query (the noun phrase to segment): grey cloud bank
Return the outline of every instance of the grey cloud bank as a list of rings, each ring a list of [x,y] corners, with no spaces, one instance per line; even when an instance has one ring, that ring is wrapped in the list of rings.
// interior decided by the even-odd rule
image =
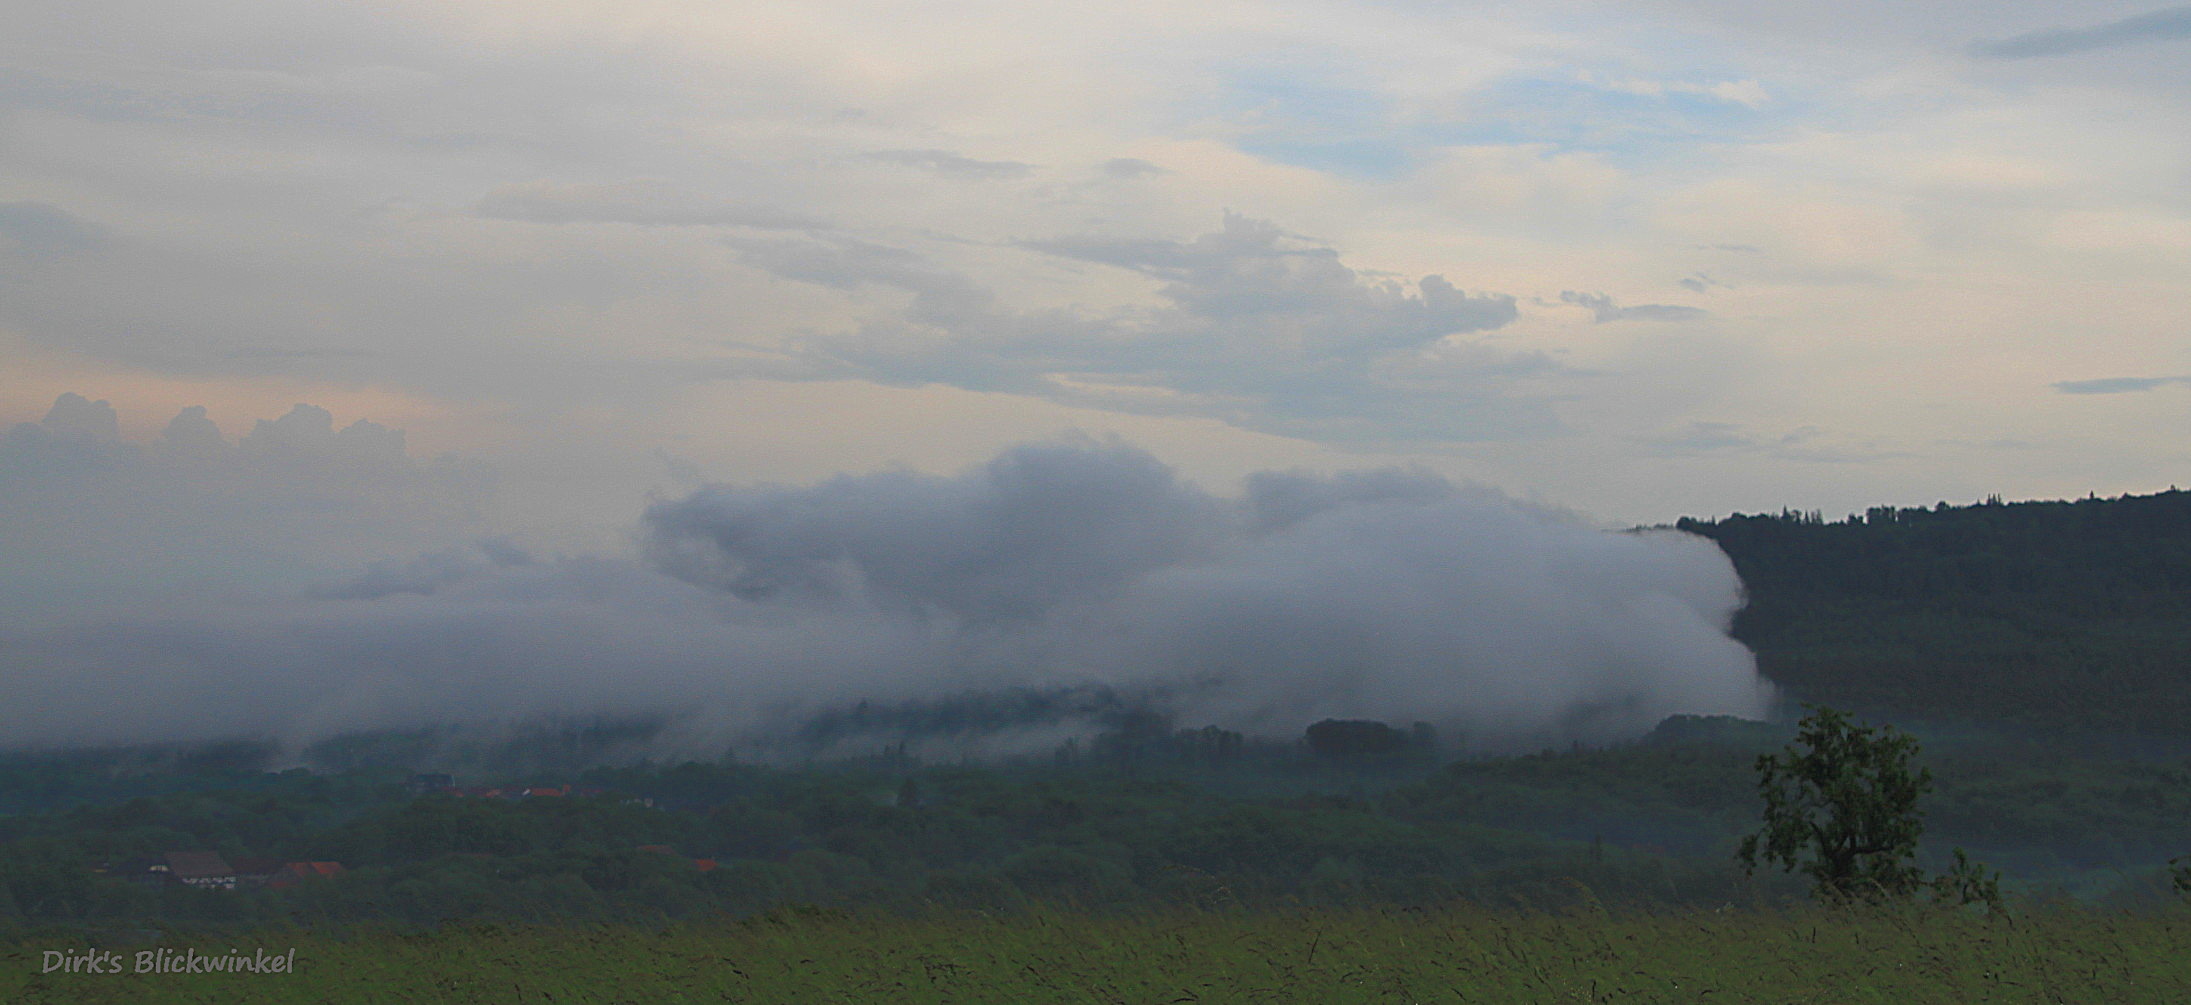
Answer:
[[[1433,721],[1484,748],[1631,737],[1672,713],[1762,715],[1771,697],[1746,650],[1725,634],[1742,592],[1730,564],[1708,541],[1671,532],[1615,533],[1416,470],[1254,475],[1238,498],[1210,494],[1129,445],[1085,440],[1017,447],[955,476],[889,471],[797,486],[710,486],[646,511],[637,557],[540,557],[494,537],[351,566],[364,571],[246,600],[187,590],[96,605],[0,630],[0,737],[26,745],[270,736],[295,744],[358,729],[600,716],[667,719],[670,742],[695,752],[781,733],[812,715],[861,701],[906,702],[1001,690],[1102,686],[1158,704],[1183,720],[1285,736],[1324,716]],[[307,405],[229,445],[195,409],[178,417],[161,446],[141,450],[110,437],[111,411],[72,397],[34,431],[11,432],[1,486],[32,506],[67,506],[70,496],[34,497],[23,486],[60,476],[24,466],[23,444],[65,440],[122,458],[105,484],[145,490],[189,461],[154,467],[151,456],[203,456],[208,464],[287,451],[308,467],[345,442],[379,459],[401,457],[399,435],[367,426],[348,442]],[[209,547],[151,561],[144,573],[184,575],[222,549]],[[86,561],[83,539],[47,540],[41,568]],[[276,527],[312,500],[268,495],[257,519]]]
[[[337,430],[330,412],[304,404],[229,441],[201,407],[184,408],[149,445],[125,441],[114,408],[73,393],[61,395],[43,419],[0,432],[0,613],[14,619],[60,617],[87,610],[109,613],[137,604],[291,591],[391,552],[441,547],[480,531],[478,510],[492,492],[492,473],[476,464],[449,459],[418,461],[408,456],[402,433],[362,419]]]

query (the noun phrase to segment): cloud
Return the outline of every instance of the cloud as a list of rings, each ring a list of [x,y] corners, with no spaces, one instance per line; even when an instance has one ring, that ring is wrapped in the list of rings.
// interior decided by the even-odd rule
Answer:
[[[948,323],[983,314],[994,304],[994,296],[966,276],[934,265],[916,253],[839,234],[817,234],[798,238],[727,238],[725,243],[735,251],[740,262],[779,277],[848,291],[867,286],[893,287],[916,295],[906,316],[915,321]]]
[[[2191,376],[2134,378],[2128,377],[2062,381],[2051,384],[2058,392],[2080,395],[2109,394],[2149,391],[2165,386],[2177,384],[2191,384]]]
[[[1293,237],[1268,223],[1229,213],[1221,230],[1188,241],[1071,236],[1021,242],[1023,247],[1052,256],[1129,270],[1159,281],[1159,307],[1097,313],[1064,311],[1018,312],[1000,308],[987,290],[910,252],[837,237],[737,240],[743,261],[781,276],[849,290],[872,284],[915,294],[901,321],[869,324],[853,334],[805,339],[789,364],[769,363],[770,376],[868,380],[895,385],[936,384],[1041,397],[1075,405],[1127,412],[1211,416],[1241,427],[1329,441],[1462,440],[1541,435],[1558,427],[1546,404],[1520,389],[1563,370],[1546,354],[1457,338],[1506,326],[1518,316],[1514,297],[1492,293],[1466,293],[1439,275],[1425,276],[1412,286],[1365,278],[1343,264],[1334,250]]]
[[[1754,111],[1762,108],[1771,102],[1771,96],[1759,82],[1753,79],[1707,83],[1626,78],[1601,79],[1587,72],[1582,75],[1584,82],[1595,83],[1611,91],[1645,97],[1662,98],[1672,95],[1684,95],[1709,98],[1726,103],[1739,105]]]
[[[93,442],[118,440],[120,436],[119,416],[110,403],[104,399],[94,402],[73,391],[59,396],[46,415],[36,427],[20,427],[27,435],[34,430],[65,438]]]
[[[1873,442],[1852,442],[1807,425],[1778,435],[1756,433],[1732,422],[1695,421],[1673,432],[1636,441],[1654,455],[1664,457],[1692,457],[1729,454],[1766,456],[1782,460],[1812,463],[1853,463],[1908,456],[1902,452],[1883,449]]]
[[[480,215],[492,218],[554,224],[577,223],[622,223],[643,226],[706,226],[772,229],[812,229],[826,226],[820,220],[799,214],[711,198],[658,181],[642,180],[611,184],[561,184],[538,182],[500,187],[481,199],[475,209]]]
[[[271,346],[245,346],[220,354],[222,360],[308,360],[360,358],[374,355],[371,351],[359,348],[332,346],[323,347],[301,346],[293,347]]]
[[[869,609],[982,624],[1035,619],[1068,604],[1115,595],[1125,584],[1175,562],[1210,555],[1221,532],[1217,502],[1185,483],[1152,456],[1122,447],[1070,444],[1021,447],[953,480],[902,472],[835,479],[810,488],[781,490],[717,487],[650,508],[646,518],[657,564],[690,581],[704,583],[747,600]]]
[[[375,599],[398,594],[432,595],[438,589],[475,578],[491,568],[530,565],[534,559],[526,550],[504,538],[485,538],[467,547],[431,552],[406,561],[383,560],[373,563],[366,571],[353,577],[311,588],[307,593],[314,598],[341,600]]]
[[[1187,312],[1211,318],[1278,318],[1303,313],[1367,323],[1355,331],[1341,331],[1337,324],[1317,333],[1334,352],[1366,352],[1415,347],[1448,335],[1501,327],[1517,317],[1512,298],[1494,294],[1468,296],[1439,276],[1424,276],[1414,297],[1390,285],[1363,284],[1330,247],[1297,246],[1274,224],[1228,213],[1222,230],[1186,242],[1069,237],[1025,242],[1025,246],[1049,254],[1130,269],[1168,282],[1159,292]]]
[[[0,202],[0,250],[10,246],[34,257],[61,255],[95,248],[105,240],[103,229],[49,203],[30,201]]]
[[[1974,44],[1969,51],[1980,59],[2007,60],[2066,55],[2146,43],[2191,38],[2191,5],[2161,9],[2090,27],[2050,29],[2030,32],[1994,41]]]
[[[925,169],[940,175],[971,180],[1007,180],[1023,178],[1033,174],[1034,165],[1011,161],[994,161],[973,159],[944,150],[888,150],[869,153],[864,159],[888,164]]]
[[[1176,434],[1178,456],[1210,457],[1249,441],[1306,461],[1330,445],[1457,454],[1456,444],[1530,438],[1531,449],[1468,449],[1484,472],[1649,520],[1716,506],[1714,492],[1910,497],[1928,477],[2045,488],[2044,472],[1957,455],[1828,486],[1788,487],[1769,469],[1671,490],[1606,465],[1635,431],[1678,427],[1698,409],[1774,432],[1802,424],[1791,408],[1863,413],[1875,434],[1950,412],[1987,428],[2023,422],[2014,388],[1977,388],[1998,365],[1865,405],[1866,351],[1833,331],[1872,330],[1932,364],[1969,357],[1922,305],[2001,303],[1985,291],[2028,286],[2036,303],[2072,304],[2074,275],[2121,276],[2130,306],[2100,322],[2026,309],[1979,321],[2002,360],[2059,353],[2066,324],[2115,344],[2165,352],[2185,213],[2180,154],[2183,72],[2161,44],[2060,65],[2063,86],[2001,89],[2000,65],[1932,52],[2048,24],[2026,9],[1979,17],[1931,5],[1754,5],[1734,22],[1687,3],[1639,33],[1631,22],[1524,7],[1326,6],[1296,18],[1253,4],[1171,11],[1058,7],[1003,20],[961,13],[882,28],[841,4],[804,5],[760,29],[731,6],[681,8],[668,32],[645,6],[581,0],[533,20],[497,5],[132,8],[131,16],[16,18],[0,100],[15,156],[0,162],[0,329],[11,400],[40,406],[82,374],[130,372],[137,384],[273,387],[300,401],[340,386],[446,405],[436,432],[536,458],[597,432],[601,455],[642,456],[669,424],[776,400],[843,411],[907,408],[938,428],[1002,408],[1028,435],[1052,430],[1067,409],[943,390],[966,387],[1127,414],[1082,421]],[[1361,309],[1340,296],[1264,319],[1206,306],[1208,282],[1107,269],[1012,242],[1196,244],[1226,206],[1324,239],[1283,238],[1280,251],[1332,250],[1359,290],[1425,300],[1418,278],[1436,272],[1470,295],[1624,292],[1622,306],[1699,270],[1742,287],[1740,318],[1686,326],[1557,324],[1507,322],[1382,351],[1320,356],[1293,347],[1400,329],[1411,308]],[[754,405],[749,436],[721,456],[803,475],[899,452],[874,422],[812,446]],[[1313,274],[1304,255],[1239,257],[1300,291]],[[1808,375],[1806,401],[1742,391],[1797,366]],[[2131,492],[2160,441],[2112,444]],[[2133,3],[2050,15],[2083,30],[2147,9]],[[1918,66],[1937,100],[1901,101]],[[971,444],[947,443],[923,457],[964,459]],[[901,270],[861,254],[897,246]]]
[[[141,460],[141,450],[120,440],[118,414],[107,400],[92,401],[75,392],[61,394],[39,423],[19,423],[0,436],[0,502],[6,501],[5,489],[33,479],[85,472],[103,472],[133,464]],[[0,527],[11,514],[4,508],[0,508]]]
[[[0,612],[62,614],[81,608],[221,595],[284,593],[386,554],[460,541],[478,533],[479,510],[491,492],[491,475],[479,465],[449,459],[419,462],[408,455],[402,433],[362,419],[337,429],[330,412],[304,403],[230,441],[198,406],[181,410],[157,440],[143,446],[121,439],[117,413],[108,402],[62,394],[43,420],[0,433],[0,568]]]
[[[1673,322],[1696,320],[1709,316],[1709,312],[1699,308],[1685,306],[1653,304],[1620,307],[1607,295],[1563,291],[1560,296],[1561,302],[1583,307],[1592,311],[1594,323],[1605,323],[1631,320]],[[1684,281],[1684,285],[1696,290],[1701,287]]]
[[[1170,170],[1145,160],[1130,158],[1115,158],[1105,162],[1101,167],[1102,173],[1109,178],[1123,180],[1131,180],[1173,174]]]
[[[958,695],[1097,687],[1152,702],[1182,718],[1284,737],[1325,716],[1434,721],[1485,749],[1636,736],[1669,713],[1760,715],[1770,697],[1747,651],[1724,634],[1742,595],[1731,566],[1709,541],[1672,532],[1615,533],[1416,470],[1374,470],[1327,477],[1269,471],[1250,478],[1242,497],[1211,496],[1139,449],[1084,440],[1018,447],[954,476],[888,471],[797,486],[713,486],[653,505],[643,519],[644,562],[580,556],[540,560],[492,540],[377,565],[312,597],[116,608],[64,623],[16,624],[0,632],[0,657],[8,666],[0,734],[27,745],[268,736],[298,744],[357,729],[611,716],[666,718],[674,741],[700,745],[780,739],[809,716],[861,702],[932,702]]]

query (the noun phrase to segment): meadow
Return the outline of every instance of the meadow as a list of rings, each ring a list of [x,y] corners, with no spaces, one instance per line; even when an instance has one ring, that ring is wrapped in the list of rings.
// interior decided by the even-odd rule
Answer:
[[[160,945],[209,953],[295,950],[295,974],[40,974],[42,951],[99,946],[99,935],[16,933],[0,944],[0,1001],[27,1003],[144,1002],[857,1002],[2162,1002],[2191,1000],[2191,909],[2125,913],[2064,905],[2000,915],[1915,906],[1629,914],[1589,910],[1562,915],[1453,906],[1426,910],[1314,909],[1109,915],[1040,909],[1008,914],[945,913],[920,916],[789,908],[758,917],[694,921],[668,926],[450,926],[434,930],[354,929],[319,933],[263,927],[224,936],[167,934]],[[128,957],[151,946],[142,932],[110,947]]]

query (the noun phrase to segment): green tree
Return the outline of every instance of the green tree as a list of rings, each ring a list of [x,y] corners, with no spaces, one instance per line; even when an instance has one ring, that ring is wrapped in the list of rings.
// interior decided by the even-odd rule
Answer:
[[[1930,770],[1911,766],[1919,745],[1914,738],[1891,727],[1857,726],[1845,712],[1809,705],[1812,713],[1800,722],[1796,740],[1782,752],[1758,757],[1759,790],[1765,801],[1762,830],[1743,839],[1737,856],[1751,872],[1762,862],[1808,875],[1815,894],[1825,900],[1877,899],[1909,896],[1928,884],[1914,859],[1923,824],[1917,801],[1933,786]]]

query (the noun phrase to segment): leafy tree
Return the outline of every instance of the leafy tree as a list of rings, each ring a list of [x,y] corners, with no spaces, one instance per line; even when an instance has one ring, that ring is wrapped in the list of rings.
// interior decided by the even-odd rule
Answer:
[[[1954,850],[1955,864],[1948,873],[1935,877],[1930,883],[1931,893],[1936,900],[1945,903],[1968,904],[1983,904],[1993,911],[2003,910],[2003,904],[1999,886],[2000,875],[1997,871],[1970,860],[1964,850],[1958,847]]]
[[[1915,863],[1916,846],[1923,827],[1917,800],[1933,786],[1930,770],[1911,766],[1919,745],[1914,738],[1891,727],[1858,727],[1845,712],[1810,705],[1811,714],[1801,721],[1795,742],[1778,754],[1761,754],[1755,762],[1765,806],[1762,830],[1743,839],[1737,857],[1753,872],[1761,861],[1809,876],[1816,894],[1826,900],[1908,896],[1926,885],[1924,873]]]
[[[2169,860],[2172,887],[2179,894],[2191,897],[2191,855],[2175,857]]]

